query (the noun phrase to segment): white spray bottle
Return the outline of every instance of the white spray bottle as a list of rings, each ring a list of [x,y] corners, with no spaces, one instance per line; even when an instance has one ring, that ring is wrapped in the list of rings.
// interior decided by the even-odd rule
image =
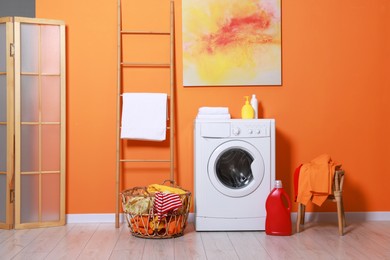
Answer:
[[[258,117],[258,101],[255,94],[253,94],[250,102],[252,107],[254,110],[254,118],[257,119]]]

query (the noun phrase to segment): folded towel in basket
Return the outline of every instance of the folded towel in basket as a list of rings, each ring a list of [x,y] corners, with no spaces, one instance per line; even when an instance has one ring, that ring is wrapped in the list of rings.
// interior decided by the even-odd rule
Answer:
[[[155,141],[162,141],[166,139],[167,102],[167,93],[124,93],[123,96],[122,115],[121,126],[121,139],[127,139],[146,140]]]

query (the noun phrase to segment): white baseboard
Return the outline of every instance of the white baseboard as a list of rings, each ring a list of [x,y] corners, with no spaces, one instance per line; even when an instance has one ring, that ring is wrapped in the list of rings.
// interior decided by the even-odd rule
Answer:
[[[107,214],[67,214],[67,223],[115,223],[115,213],[109,213]],[[390,212],[386,211],[382,212],[346,212],[346,219],[349,223],[351,222],[374,221],[390,221]],[[307,212],[305,215],[305,221],[324,222],[337,222],[337,212]],[[189,213],[188,222],[194,222],[195,217],[195,213]],[[291,215],[292,221],[295,222],[297,213],[293,212]],[[123,215],[120,213],[120,222],[124,221]]]
[[[386,212],[382,211],[384,212],[347,212],[345,213],[345,217],[348,222],[352,222],[373,221],[390,221],[390,212]],[[335,212],[307,212],[305,215],[305,221],[318,222],[337,222],[337,213]],[[297,216],[297,212],[295,212],[291,214],[291,217],[294,222],[295,221]]]
[[[109,213],[105,214],[67,214],[66,217],[66,223],[114,223],[115,221],[115,214],[113,213]],[[188,218],[188,222],[193,222],[194,220],[194,214],[190,213]],[[124,222],[124,218],[123,213],[119,215],[120,222]]]
[[[67,214],[66,217],[66,222],[69,223],[111,223],[115,222],[115,214],[113,213],[109,213],[107,214]],[[122,219],[122,216],[119,217]]]

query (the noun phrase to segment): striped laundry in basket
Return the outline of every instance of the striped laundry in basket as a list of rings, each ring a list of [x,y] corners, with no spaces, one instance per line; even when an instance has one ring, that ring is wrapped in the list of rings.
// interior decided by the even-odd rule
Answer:
[[[154,211],[155,211],[160,221],[162,218],[167,216],[167,212],[171,210],[176,210],[182,206],[182,203],[178,194],[160,192],[156,192],[155,194],[154,207]]]

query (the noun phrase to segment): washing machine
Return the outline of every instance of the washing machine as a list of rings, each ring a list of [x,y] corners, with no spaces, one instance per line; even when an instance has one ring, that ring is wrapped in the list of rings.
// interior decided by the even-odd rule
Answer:
[[[265,205],[267,197],[274,186],[275,178],[275,119],[232,119],[222,120],[196,119],[194,125],[194,147],[195,209],[195,230],[202,231],[265,230],[265,224],[266,212]]]

